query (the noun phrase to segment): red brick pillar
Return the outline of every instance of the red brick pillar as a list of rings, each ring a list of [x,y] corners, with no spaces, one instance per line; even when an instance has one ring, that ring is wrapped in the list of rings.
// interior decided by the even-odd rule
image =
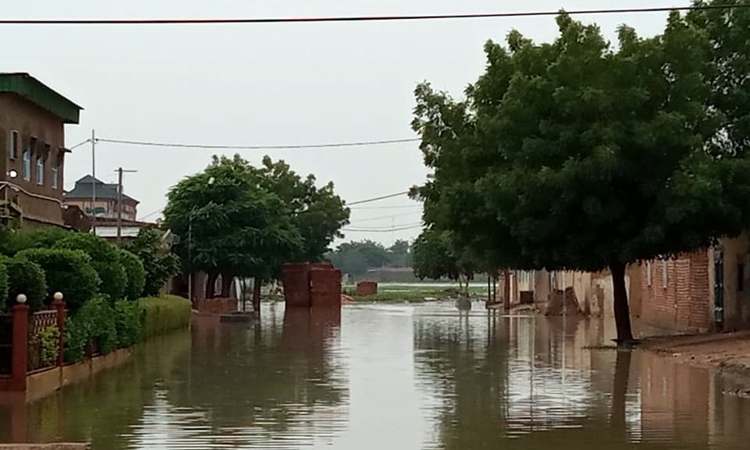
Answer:
[[[13,307],[13,329],[12,370],[12,377],[11,390],[18,392],[26,392],[26,380],[28,360],[28,336],[29,306],[22,304],[18,304]]]
[[[65,306],[65,302],[61,300],[56,299],[52,305],[56,311],[57,315],[57,326],[59,333],[59,341],[58,358],[57,363],[60,368],[64,365],[64,336],[66,315]]]

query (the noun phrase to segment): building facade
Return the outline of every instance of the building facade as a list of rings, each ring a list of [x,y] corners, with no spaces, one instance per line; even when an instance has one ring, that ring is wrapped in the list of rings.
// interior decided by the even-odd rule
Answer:
[[[97,221],[101,219],[107,219],[116,220],[118,215],[118,210],[122,207],[122,219],[128,221],[135,221],[137,216],[137,208],[139,201],[123,193],[121,197],[121,205],[118,205],[118,184],[107,184],[89,175],[87,175],[75,182],[74,188],[70,191],[64,193],[64,201],[66,205],[77,206],[88,216],[96,217]]]
[[[4,143],[4,155],[0,160],[0,214],[4,222],[18,220],[22,226],[63,225],[63,179],[65,156],[69,151],[65,147],[65,124],[79,124],[80,107],[26,73],[0,73],[0,142]]]

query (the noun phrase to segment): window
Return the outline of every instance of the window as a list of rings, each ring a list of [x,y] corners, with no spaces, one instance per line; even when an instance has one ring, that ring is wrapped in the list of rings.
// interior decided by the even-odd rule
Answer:
[[[647,274],[647,282],[648,286],[652,286],[652,264],[649,260],[646,264]]]
[[[44,150],[40,151],[37,156],[36,163],[36,180],[38,185],[43,185],[44,183],[45,168],[46,162],[46,157],[48,153],[49,146],[47,145]]]
[[[666,288],[668,287],[668,279],[667,264],[667,260],[665,259],[663,260],[662,261],[662,269],[663,287]]]
[[[53,158],[51,164],[51,186],[54,190],[58,188],[58,181],[59,163],[59,159],[57,158]]]
[[[744,290],[745,265],[744,263],[738,263],[737,266],[737,292],[743,292]]]
[[[26,148],[23,153],[23,157],[22,174],[24,180],[29,181],[31,178],[31,148]]]
[[[19,138],[19,134],[17,130],[12,130],[9,135],[8,148],[8,155],[10,160],[14,160],[17,158]]]

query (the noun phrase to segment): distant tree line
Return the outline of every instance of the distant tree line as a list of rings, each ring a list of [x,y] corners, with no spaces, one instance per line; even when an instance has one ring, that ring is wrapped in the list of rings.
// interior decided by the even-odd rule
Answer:
[[[366,274],[370,269],[385,268],[407,268],[412,266],[412,246],[407,240],[396,240],[392,246],[386,248],[383,244],[368,240],[343,243],[325,256],[331,262],[345,274],[356,277]]]

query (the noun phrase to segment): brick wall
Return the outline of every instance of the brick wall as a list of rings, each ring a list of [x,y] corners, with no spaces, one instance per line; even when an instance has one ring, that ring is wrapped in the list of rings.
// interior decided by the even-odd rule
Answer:
[[[378,290],[378,283],[371,281],[363,281],[358,283],[357,282],[356,290],[357,296],[368,296],[377,294]]]
[[[695,253],[683,255],[673,260],[664,261],[657,260],[642,264],[640,277],[641,283],[641,317],[646,323],[667,330],[686,332],[705,332],[713,327],[712,308],[710,297],[709,268],[708,251],[704,250]],[[663,281],[666,274],[666,283]]]
[[[297,307],[334,306],[341,307],[341,272],[333,267],[331,263],[296,263],[294,264],[284,264],[283,269],[283,281],[286,306]]]

